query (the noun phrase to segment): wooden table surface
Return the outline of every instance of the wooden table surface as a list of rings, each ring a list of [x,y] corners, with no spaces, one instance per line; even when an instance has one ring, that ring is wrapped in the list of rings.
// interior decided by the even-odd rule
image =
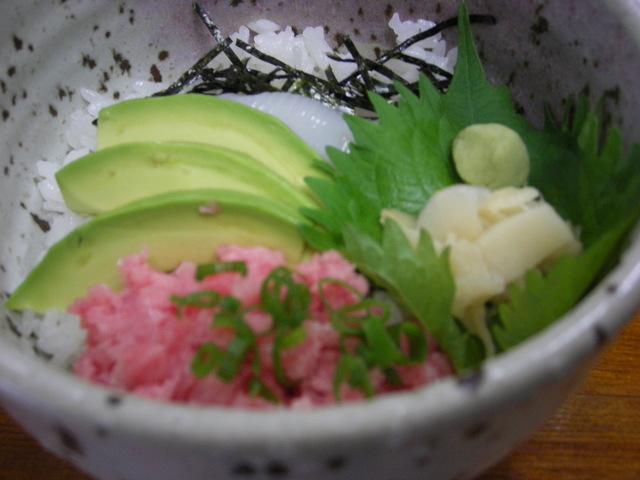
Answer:
[[[482,476],[478,480],[640,480],[640,311],[616,341],[606,352],[582,388],[571,395],[542,429],[501,463]],[[90,480],[85,476],[63,461],[44,451],[0,410],[0,480]]]

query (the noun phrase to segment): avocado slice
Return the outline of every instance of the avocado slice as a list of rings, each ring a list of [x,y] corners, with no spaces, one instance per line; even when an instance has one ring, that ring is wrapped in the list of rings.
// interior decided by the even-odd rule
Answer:
[[[301,207],[319,208],[317,203],[286,180],[250,156],[227,148],[197,143],[171,142],[136,142],[116,145],[91,153],[68,164],[56,173],[56,178],[67,206],[78,213],[99,214],[143,198],[171,191],[206,188],[219,188],[242,191],[282,202],[297,209]]]
[[[299,216],[293,210],[276,202],[247,193],[217,189],[201,189],[166,193],[138,201],[96,217],[76,229],[49,249],[45,256],[13,293],[6,303],[7,308],[17,310],[29,309],[41,313],[53,308],[64,310],[77,298],[85,296],[90,285],[103,283],[114,289],[120,288],[118,260],[124,256],[147,249],[150,266],[169,272],[182,261],[202,263],[214,260],[216,246],[224,243],[263,246],[283,251],[289,264],[294,264],[302,260],[308,252],[305,243],[298,231]]]
[[[323,178],[327,175],[313,163],[318,159],[317,153],[277,118],[239,103],[209,95],[193,93],[127,100],[102,109],[98,115],[97,148],[101,149],[118,144],[143,141],[176,141],[205,143],[229,148],[249,154],[305,192],[311,193],[303,178],[311,176]]]

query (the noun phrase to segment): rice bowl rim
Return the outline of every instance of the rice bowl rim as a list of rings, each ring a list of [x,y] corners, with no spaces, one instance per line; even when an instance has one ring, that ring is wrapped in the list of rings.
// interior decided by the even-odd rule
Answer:
[[[179,439],[194,443],[218,442],[228,445],[260,444],[266,440],[287,443],[315,443],[321,440],[334,441],[338,435],[341,441],[366,435],[376,436],[400,431],[403,426],[420,429],[443,422],[462,420],[475,412],[494,410],[502,405],[528,398],[542,385],[572,377],[571,372],[586,368],[585,362],[615,336],[632,317],[640,305],[640,223],[619,265],[582,301],[545,331],[483,365],[481,381],[470,391],[453,377],[411,392],[383,395],[371,401],[307,411],[253,411],[213,407],[198,407],[152,401],[126,394],[117,406],[109,406],[108,399],[113,398],[114,392],[88,383],[22,352],[0,337],[0,396],[27,405],[30,410],[53,413],[56,418],[74,418],[86,424],[106,424],[119,432],[166,439],[173,442]],[[611,0],[607,5],[635,32],[640,21],[640,12],[632,0]],[[635,33],[635,43],[640,45],[640,33]]]
[[[339,436],[340,441],[370,435],[374,437],[400,431],[402,427],[425,428],[441,422],[460,421],[474,412],[490,411],[515,402],[525,402],[543,385],[572,378],[576,370],[585,370],[595,353],[611,341],[630,319],[640,304],[640,223],[633,233],[633,243],[625,253],[620,263],[582,302],[544,331],[520,345],[484,363],[478,383],[471,388],[458,378],[451,377],[414,391],[382,395],[370,401],[304,410],[257,411],[219,407],[197,406],[155,401],[96,386],[23,353],[0,337],[0,394],[21,403],[27,401],[35,408],[55,412],[56,417],[78,419],[89,424],[107,424],[114,430],[143,436],[186,440],[195,443],[218,442],[227,445],[259,445],[266,440],[287,444],[325,441],[332,442]],[[109,405],[112,398],[119,398],[117,406]]]

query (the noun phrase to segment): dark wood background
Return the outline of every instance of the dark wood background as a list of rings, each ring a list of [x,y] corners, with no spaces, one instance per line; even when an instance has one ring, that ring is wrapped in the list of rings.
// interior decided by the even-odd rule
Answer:
[[[640,480],[640,311],[623,331],[621,335],[605,353],[585,384],[568,398],[543,428],[502,462],[477,480]],[[45,451],[0,410],[0,480],[90,480],[87,476],[78,472],[70,465]]]

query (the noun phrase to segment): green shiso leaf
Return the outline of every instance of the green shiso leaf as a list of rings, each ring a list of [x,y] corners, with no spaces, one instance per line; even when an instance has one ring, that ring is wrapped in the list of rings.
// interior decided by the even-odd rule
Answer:
[[[350,169],[349,164],[351,159],[358,155],[355,147],[350,154],[336,150],[328,149],[334,162],[344,169],[332,168],[331,172],[332,180],[312,178],[306,178],[307,183],[310,187],[322,201],[326,210],[314,210],[306,208],[300,209],[303,214],[316,225],[301,225],[300,230],[309,244],[318,250],[343,249],[342,228],[347,224],[354,224],[374,237],[379,239],[380,233],[379,214],[381,207],[377,199],[372,199],[362,194],[359,184],[359,177],[355,169]],[[365,166],[363,172],[368,172],[369,168]]]
[[[384,223],[383,236],[380,242],[352,226],[347,226],[344,233],[346,254],[370,278],[378,285],[386,289],[408,314],[418,319],[428,332],[432,334],[441,348],[446,352],[456,368],[460,370],[477,365],[483,359],[483,351],[471,335],[463,331],[450,315],[454,292],[454,282],[450,271],[446,254],[438,256],[426,231],[423,231],[416,249],[411,246],[401,230],[394,221],[388,220]]]
[[[492,328],[498,350],[503,351],[514,346],[539,332],[568,311],[578,302],[588,288],[597,280],[597,276],[607,261],[610,254],[619,245],[621,236],[628,230],[631,222],[622,222],[617,228],[606,233],[578,257],[564,256],[560,258],[546,275],[534,270],[526,273],[524,287],[513,284],[509,289],[510,302],[499,304],[499,320]]]
[[[454,74],[449,88],[444,97],[444,113],[456,130],[454,135],[464,128],[472,124],[493,122],[503,124],[522,134],[532,129],[524,119],[516,112],[511,103],[507,86],[492,87],[484,75],[484,70],[474,45],[466,4],[462,3],[459,9],[458,55]]]
[[[562,124],[556,125],[549,119],[546,130],[547,137],[555,142],[549,145],[550,154],[532,164],[530,183],[540,190],[549,203],[553,205],[561,215],[579,227],[583,243],[588,247],[608,231],[616,228],[630,217],[637,217],[640,213],[640,145],[634,144],[627,154],[623,153],[619,130],[614,127],[605,132],[599,117],[599,105],[594,111],[589,108],[586,98],[582,95],[575,104],[571,102],[566,110]]]
[[[350,155],[332,155],[331,159],[338,170],[350,179],[359,178],[358,186],[360,193],[378,208],[396,208],[411,214],[417,214],[427,198],[439,189],[456,182],[458,178],[452,165],[448,160],[448,147],[456,133],[443,113],[441,100],[435,87],[423,76],[420,81],[420,98],[399,84],[395,84],[402,97],[394,107],[375,94],[369,95],[380,120],[376,123],[358,117],[344,117],[354,136],[355,144]]]

